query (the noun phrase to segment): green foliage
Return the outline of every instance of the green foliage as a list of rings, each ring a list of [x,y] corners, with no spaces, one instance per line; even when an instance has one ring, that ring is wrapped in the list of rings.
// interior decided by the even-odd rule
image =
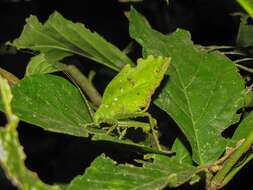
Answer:
[[[253,45],[253,41],[252,37],[253,33],[253,26],[249,24],[247,24],[247,22],[248,16],[244,15],[242,15],[241,22],[239,26],[239,29],[237,37],[237,45],[240,47],[252,47]]]
[[[10,84],[14,84],[18,82],[19,80],[16,76],[9,72],[1,68],[0,69],[0,76],[6,79],[7,79]]]
[[[14,97],[12,101],[13,110],[21,119],[25,121],[44,128],[51,131],[62,132],[73,135],[80,136],[88,136],[88,133],[83,126],[86,123],[91,122],[91,117],[89,111],[85,102],[83,98],[79,92],[71,83],[64,79],[60,77],[51,75],[36,75],[32,76],[26,77],[13,87],[12,93]]]
[[[39,54],[39,55],[32,57],[26,68],[26,72],[25,75],[27,76],[37,74],[44,74],[51,73],[59,71],[64,70],[64,65],[60,64],[53,60],[46,59],[44,54]]]
[[[140,190],[145,189],[149,190],[158,189],[162,189],[167,186],[176,187],[184,183],[189,180],[194,176],[197,171],[195,167],[185,164],[181,164],[174,160],[166,156],[158,155],[150,155],[149,157],[153,159],[153,162],[142,162],[143,167],[137,167],[128,164],[124,165],[123,164],[117,165],[117,163],[108,158],[102,155],[97,158],[87,170],[83,176],[76,177],[71,183],[67,189],[68,190],[80,190],[84,187],[88,190],[94,190],[92,189],[103,190]]]
[[[253,19],[253,1],[251,0],[237,0],[238,3],[246,10],[250,17],[251,16]]]
[[[8,122],[4,128],[0,128],[0,163],[8,175],[8,176],[13,183],[21,189],[24,190],[38,189],[39,190],[60,190],[59,186],[50,186],[45,184],[38,178],[36,174],[32,172],[27,169],[24,162],[26,158],[21,145],[18,138],[18,134],[16,130],[19,120],[17,116],[13,114],[10,103],[11,103],[12,96],[10,88],[6,80],[0,77],[0,83],[1,95],[4,105]]]
[[[241,141],[245,141],[245,138],[253,138],[249,136],[252,134],[253,130],[253,115],[251,112],[249,115],[245,117],[236,130],[232,138],[237,144],[243,142]],[[252,160],[253,156],[252,152],[250,150],[244,154],[243,159],[238,162],[233,168],[233,170],[229,175],[228,173],[228,177],[230,177],[230,179],[243,167],[251,160]]]
[[[217,187],[226,185],[235,175],[240,169],[250,161],[253,157],[253,156],[250,150],[252,145],[253,137],[253,132],[252,128],[253,120],[253,116],[252,112],[251,112],[248,117],[244,118],[244,119],[236,130],[234,134],[232,139],[237,142],[235,148],[231,148],[233,149],[228,151],[232,152],[229,159],[224,163],[223,167],[212,180],[210,183],[210,187],[215,189]]]
[[[176,139],[173,144],[172,149],[173,152],[176,152],[176,155],[172,158],[174,159],[178,161],[178,162],[184,164],[182,163],[186,163],[192,165],[193,163],[191,157],[191,155],[189,151],[181,141],[182,140]]]
[[[143,46],[144,57],[150,54],[156,55],[169,56],[172,58],[171,68],[168,72],[170,78],[154,103],[169,114],[176,122],[186,136],[190,143],[192,148],[194,161],[200,164],[210,163],[216,160],[223,152],[226,145],[226,139],[221,136],[221,132],[227,128],[232,123],[238,109],[242,107],[244,103],[244,82],[237,72],[237,70],[233,62],[217,52],[209,53],[203,51],[199,48],[194,46],[190,39],[189,33],[183,30],[178,30],[174,33],[168,36],[160,33],[152,29],[141,15],[132,9],[130,20],[130,34],[135,39]]]
[[[116,47],[109,43],[103,38],[97,34],[89,31],[83,24],[79,23],[74,23],[66,19],[61,15],[57,12],[53,13],[44,25],[42,25],[35,16],[31,16],[26,20],[27,24],[26,24],[20,37],[13,41],[12,45],[20,49],[31,49],[35,51],[39,51],[45,55],[48,59],[58,61],[66,57],[74,54],[82,56],[87,57],[97,62],[107,66],[117,71],[125,64],[133,65],[132,61]]]
[[[136,66],[126,55],[95,32],[91,32],[80,23],[73,23],[56,12],[42,25],[34,15],[29,17],[20,37],[13,41],[12,45],[19,49],[27,49],[41,53],[32,58],[27,67],[25,77],[20,80],[7,71],[0,69],[0,75],[8,80],[12,87],[11,91],[6,81],[0,80],[2,99],[0,103],[0,109],[6,112],[8,121],[6,128],[0,128],[0,163],[5,172],[15,185],[21,189],[65,189],[69,190],[94,189],[102,190],[161,189],[168,187],[177,187],[185,183],[194,184],[205,177],[207,190],[219,189],[226,185],[238,172],[245,165],[253,158],[250,148],[253,143],[253,114],[243,107],[252,107],[252,86],[245,88],[245,84],[236,67],[242,68],[222,54],[212,49],[194,45],[189,32],[179,29],[169,35],[165,35],[151,28],[147,20],[132,7],[130,17],[130,34],[143,48],[143,58],[138,59]],[[82,176],[75,177],[70,183],[63,186],[50,186],[41,182],[37,176],[26,168],[24,164],[25,156],[18,139],[17,126],[19,119],[49,131],[88,138],[93,141],[108,141],[122,145],[131,146],[139,154],[143,154],[143,160],[135,160],[138,166],[130,164],[119,164],[103,154],[95,159]],[[92,76],[86,77],[75,65],[65,65],[60,62],[65,56],[80,55],[106,66],[114,71],[120,72],[106,86],[101,103],[101,97],[92,81]],[[169,120],[158,118],[163,111],[174,120],[186,138],[178,136],[171,147],[173,154],[161,150],[169,148],[159,144],[159,134],[171,132]],[[242,21],[237,39],[237,45],[244,48],[252,45],[251,37],[253,32],[251,26]],[[146,137],[133,140],[126,130],[130,127],[143,129]],[[239,125],[231,138],[224,138],[221,133],[233,124]],[[61,71],[69,77],[71,82],[63,77],[50,74],[49,73]],[[152,111],[153,102],[157,107],[157,114],[151,115]],[[165,130],[159,132],[159,125],[165,125]],[[140,131],[134,130],[130,131],[138,137]],[[139,117],[148,117],[149,123],[144,119]],[[213,46],[215,50],[220,48]]]
[[[42,128],[45,130],[81,137],[87,137],[92,134],[93,135],[93,140],[105,140],[139,147],[147,151],[156,152],[158,151],[152,149],[145,143],[137,144],[130,141],[124,141],[120,140],[116,137],[109,136],[104,130],[99,130],[95,128],[88,127],[85,125],[92,122],[91,111],[87,101],[80,93],[77,88],[65,79],[57,76],[46,74],[48,75],[34,75],[26,77],[18,83],[12,87],[13,96],[12,105],[13,109],[20,119],[26,122],[33,124]],[[1,110],[3,110],[3,106],[0,106]]]

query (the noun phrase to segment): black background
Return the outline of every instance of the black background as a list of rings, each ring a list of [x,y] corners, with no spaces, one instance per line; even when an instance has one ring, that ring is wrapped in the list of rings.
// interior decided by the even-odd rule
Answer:
[[[131,40],[128,34],[128,21],[123,12],[129,10],[129,4],[118,3],[117,0],[97,0],[75,1],[63,0],[59,1],[45,0],[16,1],[4,0],[0,0],[0,46],[7,41],[12,40],[18,37],[25,23],[25,18],[32,14],[37,16],[43,22],[56,10],[72,21],[85,23],[88,28],[97,32],[122,50]],[[29,169],[36,171],[41,179],[47,183],[51,184],[55,182],[69,182],[75,175],[82,174],[85,168],[88,167],[94,158],[103,152],[120,162],[132,162],[132,159],[139,156],[113,144],[104,142],[96,143],[92,142],[87,139],[46,132],[36,127],[21,123],[18,129],[21,142],[27,155],[26,164]],[[232,0],[173,0],[168,8],[165,1],[161,0],[145,0],[144,3],[137,3],[133,5],[147,17],[153,27],[158,30],[164,33],[169,33],[173,31],[178,27],[186,29],[191,32],[194,43],[205,45],[234,45],[238,29],[239,19],[230,15],[233,12],[241,11],[239,6]],[[0,54],[0,67],[4,68],[12,72],[21,78],[24,74],[26,65],[30,58],[29,54],[18,52],[16,55]],[[250,178],[252,170],[252,162],[239,173],[235,178],[225,189],[250,189]],[[3,173],[0,170],[0,190],[7,190],[15,189],[6,179]],[[200,184],[193,187],[184,186],[179,189],[204,189]],[[132,58],[135,59],[140,56],[140,49],[137,45],[137,53],[131,54]],[[1,124],[4,124],[4,117],[2,117]],[[179,132],[174,129],[174,135]],[[90,61],[86,60],[89,68]],[[97,83],[102,82],[97,79]]]

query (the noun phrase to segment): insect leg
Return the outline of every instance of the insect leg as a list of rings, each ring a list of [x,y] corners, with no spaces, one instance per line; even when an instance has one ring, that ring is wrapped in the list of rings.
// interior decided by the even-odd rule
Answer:
[[[155,119],[150,115],[152,114],[146,113],[144,114],[148,117],[150,125],[151,131],[152,134],[156,145],[158,149],[158,150],[162,151],[162,149],[159,142],[158,135],[158,131],[156,130],[157,126],[157,122],[156,119]]]
[[[144,128],[143,126],[142,129],[146,132],[151,132],[152,135],[154,139],[155,143],[156,146],[158,150],[162,151],[162,149],[159,142],[158,135],[158,131],[156,130],[157,124],[156,118],[155,120],[152,116],[150,116],[152,115],[146,112],[139,112],[141,113],[136,113],[132,116],[137,117],[147,117],[149,121],[149,125],[148,129],[147,127]]]
[[[112,126],[107,130],[106,134],[109,134],[114,131],[114,130],[118,128],[118,122],[114,122]]]
[[[120,136],[119,137],[120,140],[126,135],[127,129],[128,128],[123,129],[122,133],[120,130],[119,132]]]

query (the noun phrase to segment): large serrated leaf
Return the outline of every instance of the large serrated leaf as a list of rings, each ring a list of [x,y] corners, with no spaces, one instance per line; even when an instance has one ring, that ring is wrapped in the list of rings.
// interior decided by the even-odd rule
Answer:
[[[83,126],[83,125],[92,121],[92,120],[85,102],[79,91],[69,82],[64,78],[52,75],[35,75],[33,76],[26,77],[13,87],[13,93],[14,97],[12,101],[12,105],[15,112],[21,119],[25,121],[41,127],[47,130],[69,134],[77,136],[88,136],[88,132]]]
[[[52,14],[44,25],[41,24],[35,16],[31,16],[26,20],[27,24],[26,24],[20,37],[11,44],[20,49],[31,49],[45,54],[45,56],[51,59],[58,60],[55,58],[61,59],[66,56],[69,56],[74,54],[84,56],[115,70],[119,71],[122,66],[126,64],[130,64],[133,65],[132,61],[123,53],[116,47],[108,42],[99,35],[97,33],[93,33],[86,28],[80,23],[74,23],[66,19],[61,15],[57,12]]]
[[[176,187],[186,182],[191,179],[191,177],[195,175],[197,170],[194,166],[180,164],[170,158],[166,156],[158,155],[153,155],[152,157],[154,161],[152,162],[144,162],[142,167],[137,167],[128,164],[124,165],[117,165],[117,163],[106,157],[103,155],[98,157],[87,170],[83,176],[79,176],[74,179],[66,190],[81,190],[85,188],[87,190],[143,190],[152,190],[156,189],[159,190],[164,188],[165,186]]]
[[[136,11],[132,9],[130,21],[130,35],[143,46],[144,55],[152,54],[157,55],[167,56],[172,58],[171,69],[168,70],[169,79],[159,96],[155,102],[158,106],[169,114],[176,122],[191,144],[193,154],[193,158],[197,163],[202,164],[211,162],[215,160],[221,155],[225,148],[226,144],[226,140],[221,135],[222,131],[228,127],[233,121],[237,110],[244,105],[244,82],[238,73],[234,63],[222,55],[216,52],[210,53],[205,52],[194,46],[190,39],[190,34],[183,30],[178,30],[174,33],[168,36],[160,33],[152,29],[144,18]]]
[[[44,190],[60,190],[59,186],[51,186],[44,183],[38,178],[36,174],[32,172],[27,169],[24,162],[26,157],[23,151],[23,147],[21,146],[18,138],[18,134],[16,130],[18,123],[19,119],[12,112],[10,104],[12,97],[11,92],[6,80],[3,80],[0,76],[0,81],[1,97],[3,101],[7,116],[8,122],[4,128],[0,127],[0,164],[3,168],[7,176],[12,182],[16,186],[23,190],[29,190],[33,189]]]
[[[147,59],[138,59],[137,63],[137,67],[131,67],[130,65],[126,65],[121,71],[109,84],[106,88],[103,96],[102,103],[97,111],[94,116],[95,122],[105,119],[120,119],[118,118],[127,119],[122,117],[132,114],[144,111],[147,109],[151,101],[151,97],[163,78],[168,68],[170,62],[170,58],[156,57],[156,58],[150,55]]]

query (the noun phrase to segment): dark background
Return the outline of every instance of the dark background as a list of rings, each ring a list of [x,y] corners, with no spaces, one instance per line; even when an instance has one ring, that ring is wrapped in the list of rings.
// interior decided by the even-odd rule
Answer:
[[[20,0],[0,0],[0,47],[7,41],[12,40],[18,37],[25,23],[25,18],[32,14],[37,16],[40,20],[44,22],[52,12],[56,10],[72,21],[85,23],[88,28],[97,32],[122,50],[131,40],[128,34],[128,21],[123,12],[129,10],[129,4],[119,3],[115,0],[97,0],[75,1],[63,0],[59,1],[45,0],[38,1],[34,0],[18,1]],[[27,155],[26,163],[27,167],[33,171],[37,172],[40,178],[47,183],[51,184],[55,182],[68,182],[75,176],[83,173],[84,169],[89,166],[93,159],[103,152],[120,162],[131,162],[133,158],[139,158],[134,152],[124,150],[124,148],[108,143],[103,142],[95,143],[87,139],[46,132],[36,127],[21,123],[18,129],[21,142]],[[239,18],[231,16],[230,13],[241,11],[239,6],[232,0],[176,0],[172,1],[169,7],[164,0],[146,0],[142,3],[135,3],[134,6],[146,16],[154,28],[164,33],[169,33],[173,31],[178,27],[186,29],[191,32],[194,43],[205,45],[234,45],[239,25]],[[31,55],[20,52],[14,55],[8,54],[4,54],[0,52],[0,67],[12,72],[21,78],[24,74],[26,65]],[[239,173],[226,189],[251,189],[249,181],[252,167],[252,162]],[[10,190],[15,189],[5,177],[2,171],[0,171],[0,190]],[[203,189],[203,186],[199,185],[192,187],[185,186],[179,189]],[[136,46],[136,53],[130,55],[135,59],[140,55],[140,48]],[[172,136],[178,133],[178,129],[172,129]],[[1,124],[4,124],[4,117],[1,117]],[[168,138],[168,142],[173,141]]]

